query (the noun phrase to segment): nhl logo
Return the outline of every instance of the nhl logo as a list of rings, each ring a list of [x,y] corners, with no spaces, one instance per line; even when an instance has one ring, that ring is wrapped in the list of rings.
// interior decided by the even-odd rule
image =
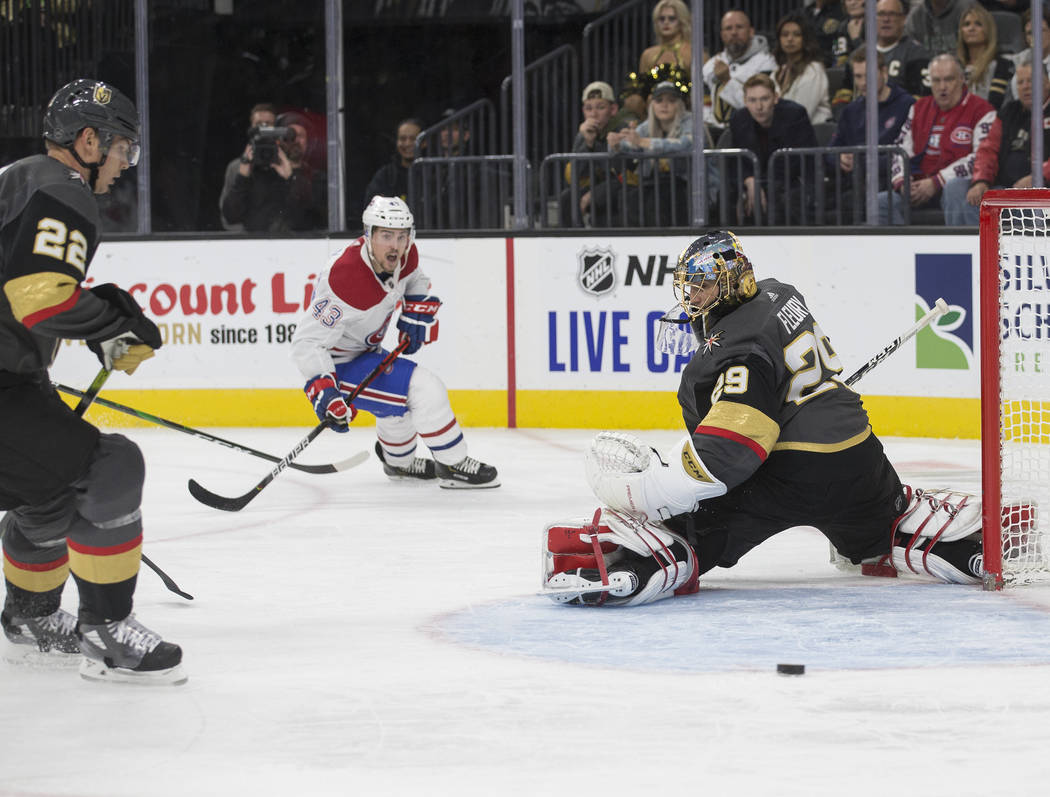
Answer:
[[[97,84],[93,93],[93,100],[97,103],[103,105],[108,104],[111,99],[111,92],[109,88],[102,84]]]
[[[581,251],[578,255],[578,262],[579,266],[578,277],[579,284],[584,291],[595,296],[599,296],[612,292],[616,286],[615,262],[616,258],[615,252],[609,248],[602,248],[592,249],[588,248]]]

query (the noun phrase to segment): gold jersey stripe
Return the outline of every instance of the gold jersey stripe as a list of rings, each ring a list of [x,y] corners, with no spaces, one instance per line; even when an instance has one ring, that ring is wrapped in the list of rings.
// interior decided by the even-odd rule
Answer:
[[[845,450],[863,442],[871,435],[872,430],[870,426],[862,432],[845,440],[833,443],[791,442],[779,442],[774,446],[774,451],[802,451],[818,453],[833,453]]]
[[[699,425],[724,429],[753,441],[768,454],[776,443],[780,433],[780,427],[774,420],[754,407],[729,401],[716,401]]]
[[[11,306],[12,313],[19,322],[33,314],[61,304],[70,298],[78,286],[77,280],[67,275],[54,272],[40,272],[14,278],[4,283],[4,292]]]
[[[5,556],[3,566],[4,575],[6,579],[17,587],[30,592],[39,593],[51,591],[63,585],[67,579],[69,571],[68,561],[64,560],[56,566],[48,569],[28,569],[20,567]]]
[[[96,584],[109,584],[121,582],[130,579],[138,573],[141,556],[141,543],[124,552],[108,555],[97,555],[78,552],[70,545],[69,552],[70,569],[81,579]]]

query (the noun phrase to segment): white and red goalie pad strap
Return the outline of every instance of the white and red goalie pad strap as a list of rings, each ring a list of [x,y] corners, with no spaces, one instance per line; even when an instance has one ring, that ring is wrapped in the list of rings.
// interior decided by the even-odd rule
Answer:
[[[548,525],[544,530],[544,542],[542,586],[546,593],[578,593],[611,592],[615,597],[623,582],[611,583],[609,571],[630,558],[652,558],[658,566],[657,571],[635,592],[628,597],[609,601],[624,605],[634,605],[698,591],[698,567],[693,550],[683,539],[663,528],[605,508],[599,508],[589,522],[583,519]],[[571,580],[555,577],[561,574],[577,572],[581,570],[597,570],[601,581],[573,580],[570,588],[554,587],[551,582],[566,583]],[[676,542],[682,554],[681,559],[670,549]],[[594,603],[603,604],[607,596],[603,594]],[[569,599],[550,595],[561,603]]]

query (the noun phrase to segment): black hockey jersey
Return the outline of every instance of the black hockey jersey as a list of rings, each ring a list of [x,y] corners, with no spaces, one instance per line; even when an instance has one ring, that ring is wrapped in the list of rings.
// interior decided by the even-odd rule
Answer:
[[[802,295],[792,286],[769,278],[758,282],[757,296],[718,319],[700,333],[700,346],[683,373],[678,396],[693,442],[705,465],[731,489],[748,479],[761,465],[765,471],[781,471],[795,479],[810,473],[816,482],[823,478],[824,466],[837,469],[843,460],[829,456],[855,447],[872,435],[867,415],[857,394],[840,381],[842,367],[830,341],[813,318]]]
[[[17,161],[0,171],[0,359],[0,387],[25,382],[44,382],[61,339],[105,340],[118,335],[128,320],[117,308],[81,287],[99,242],[100,220],[94,195],[81,176],[58,160],[41,154]]]

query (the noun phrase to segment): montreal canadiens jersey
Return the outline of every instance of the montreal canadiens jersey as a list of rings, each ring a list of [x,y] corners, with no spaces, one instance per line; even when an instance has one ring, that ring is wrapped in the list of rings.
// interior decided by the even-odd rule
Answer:
[[[367,262],[363,235],[333,258],[316,280],[310,306],[297,325],[292,342],[292,358],[305,379],[332,372],[336,364],[347,362],[366,352],[379,349],[392,319],[400,307],[405,295],[428,294],[431,280],[419,269],[417,248],[413,243],[393,275],[379,276]]]
[[[820,479],[820,462],[832,463],[826,455],[846,451],[867,439],[872,432],[859,396],[840,381],[842,367],[831,343],[810,312],[802,295],[791,285],[768,279],[758,282],[758,295],[714,322],[700,338],[700,346],[683,373],[678,396],[686,425],[704,464],[731,489],[749,478],[762,465],[767,472],[781,471],[794,479]]]
[[[46,154],[24,158],[0,170],[0,356],[0,382],[45,381],[61,339],[108,339],[120,333],[126,325],[126,315],[81,286],[100,240],[100,218],[93,193],[78,173]]]

